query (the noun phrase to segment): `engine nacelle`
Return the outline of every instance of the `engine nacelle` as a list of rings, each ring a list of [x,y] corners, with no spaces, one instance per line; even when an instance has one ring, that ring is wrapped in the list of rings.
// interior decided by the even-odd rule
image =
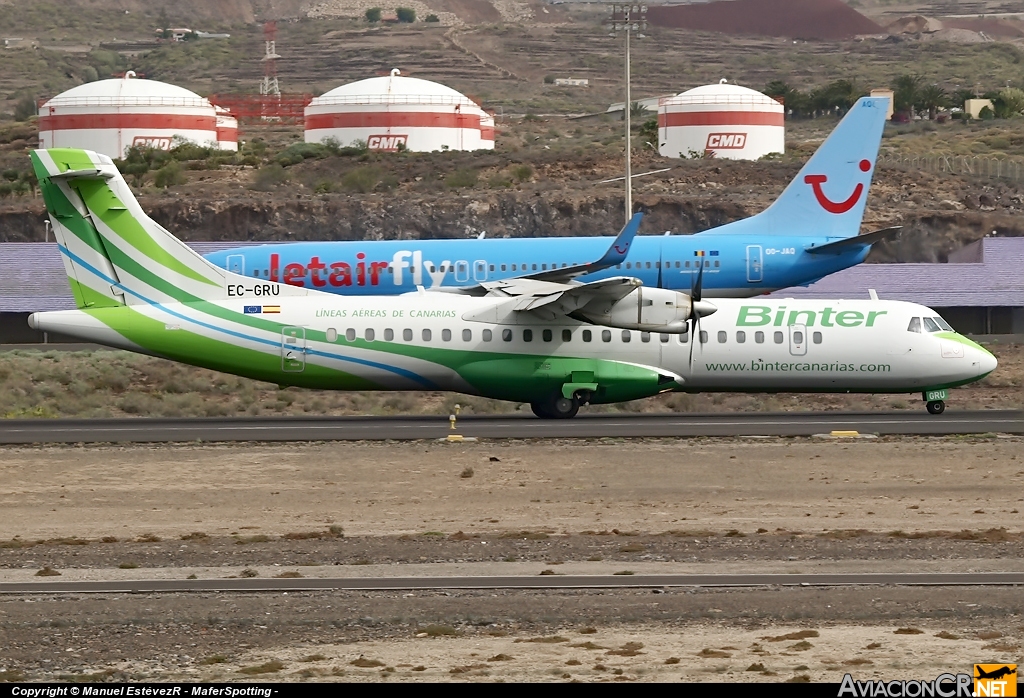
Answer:
[[[687,330],[687,320],[690,315],[692,305],[690,295],[666,289],[645,287],[641,286],[619,300],[610,304],[595,300],[574,314],[594,324],[626,329],[672,334],[684,334]]]

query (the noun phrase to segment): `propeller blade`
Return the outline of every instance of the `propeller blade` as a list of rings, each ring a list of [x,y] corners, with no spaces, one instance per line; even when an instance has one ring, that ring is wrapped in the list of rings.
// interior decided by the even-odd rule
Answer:
[[[705,263],[703,258],[699,258],[698,262],[700,266],[697,277],[695,286],[693,290],[692,299],[695,301],[700,301],[702,296],[702,281],[703,271]]]

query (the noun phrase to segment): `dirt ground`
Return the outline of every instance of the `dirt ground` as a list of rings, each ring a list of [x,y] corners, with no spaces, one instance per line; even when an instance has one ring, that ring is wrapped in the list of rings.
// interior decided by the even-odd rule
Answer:
[[[5,448],[0,455],[0,581],[29,581],[45,566],[60,571],[60,580],[261,576],[361,576],[719,572],[1022,571],[1024,550],[1021,520],[1024,438],[992,436],[820,442],[808,439],[721,439],[377,444],[354,443]],[[966,670],[976,661],[1017,661],[1024,632],[1024,599],[1018,589],[865,587],[563,591],[305,592],[248,594],[46,595],[0,597],[1,677],[29,680],[419,680],[550,681],[554,680],[839,681],[848,670],[858,679],[923,677]]]

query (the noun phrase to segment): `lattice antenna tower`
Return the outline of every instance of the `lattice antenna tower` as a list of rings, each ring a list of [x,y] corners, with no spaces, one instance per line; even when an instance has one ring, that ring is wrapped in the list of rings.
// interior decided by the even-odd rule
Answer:
[[[280,57],[276,51],[276,21],[268,21],[264,23],[265,54],[262,60],[264,67],[264,76],[260,85],[260,95],[280,97],[281,93],[279,86],[277,74],[277,61]]]

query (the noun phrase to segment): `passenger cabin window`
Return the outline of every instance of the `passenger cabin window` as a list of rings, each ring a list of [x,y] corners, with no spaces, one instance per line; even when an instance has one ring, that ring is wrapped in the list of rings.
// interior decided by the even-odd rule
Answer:
[[[603,330],[602,333],[602,341],[607,343],[611,341],[611,331],[609,330]]]
[[[425,343],[431,341],[432,334],[430,329],[424,329],[422,332],[422,338]]]
[[[329,328],[326,332],[326,340],[333,343],[337,341],[338,335],[336,328]]]
[[[526,342],[531,342],[533,338],[533,334],[532,330],[528,329],[523,329],[523,340]]]
[[[649,343],[651,339],[651,334],[648,332],[641,332],[640,336],[643,343]]]
[[[699,338],[701,344],[706,344],[709,340],[709,335],[707,331],[700,331]]]
[[[502,332],[502,340],[506,342],[512,342],[512,329],[503,329]]]
[[[623,343],[629,343],[631,340],[631,330],[622,330],[621,337]]]
[[[365,331],[365,339],[368,341],[374,341],[375,337],[375,331],[368,327]]]
[[[462,337],[463,341],[468,342],[472,341],[472,330],[468,329],[464,329],[462,332]]]
[[[727,331],[718,331],[717,336],[719,344],[723,344],[727,342]]]
[[[386,328],[384,332],[384,341],[393,341],[394,337],[394,332],[391,328]]]
[[[660,335],[660,339],[661,343],[668,343],[670,338],[670,335],[665,333],[661,333]]]
[[[355,341],[356,337],[356,331],[352,328],[347,328],[345,334],[346,340],[350,342]]]
[[[568,329],[563,329],[561,333],[562,341],[565,342],[570,342],[572,338],[572,331]]]
[[[812,335],[812,340],[814,344],[822,344],[822,332],[815,331]]]
[[[925,330],[930,333],[933,332],[938,332],[941,328],[935,323],[933,319],[928,317],[924,317],[923,320]]]
[[[798,331],[794,331],[793,336],[793,342],[798,345],[804,343],[804,336],[803,332]]]
[[[745,331],[737,331],[736,335],[736,339],[737,343],[745,343],[746,335]]]
[[[910,321],[908,328],[908,332],[922,333],[922,327],[921,318],[917,317],[913,317]]]
[[[780,331],[775,331],[774,334],[774,342],[777,344],[782,344],[784,340],[784,334]]]
[[[685,331],[679,335],[679,343],[684,344],[689,343],[689,327],[687,327]]]
[[[403,341],[413,341],[413,330],[407,328],[403,330]]]
[[[483,329],[482,332],[482,338],[484,342],[488,342],[492,341],[492,331],[489,329]]]
[[[765,336],[762,331],[756,331],[754,338],[756,343],[760,344],[764,343]]]
[[[588,343],[592,341],[592,334],[590,330],[582,330],[582,338],[583,342],[587,342]]]
[[[551,342],[553,339],[553,334],[550,329],[546,329],[542,331],[542,338],[544,342]]]
[[[441,335],[442,341],[449,342],[452,338],[452,334],[450,329],[443,329]]]

